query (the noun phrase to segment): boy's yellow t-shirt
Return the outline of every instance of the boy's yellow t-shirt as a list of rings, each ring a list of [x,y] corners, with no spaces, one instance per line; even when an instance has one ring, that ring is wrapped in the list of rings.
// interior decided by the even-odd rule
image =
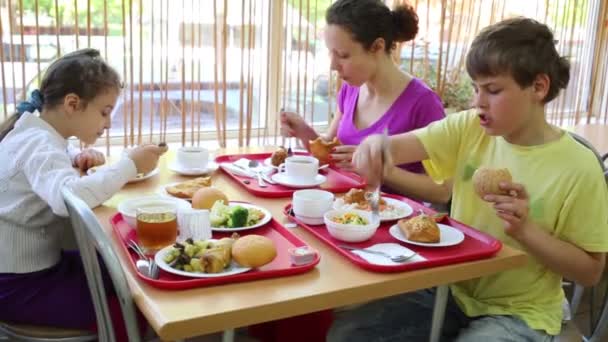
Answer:
[[[521,146],[508,143],[504,138],[489,136],[484,131],[474,110],[452,115],[414,132],[429,154],[429,159],[423,162],[428,174],[437,181],[453,178],[454,183],[451,213],[452,217],[481,231],[487,232],[507,245],[525,251],[525,247],[504,233],[503,224],[490,203],[483,201],[474,191],[471,178],[475,170],[481,166],[510,169],[514,182],[523,184],[529,196],[529,218],[552,235],[590,252],[608,252],[608,191],[598,159],[589,149],[579,144],[566,132],[558,140],[535,146]],[[563,291],[561,285],[562,276],[551,271],[531,255],[525,266],[486,277],[460,282],[451,286],[452,293],[464,313],[471,317],[486,315],[513,315],[523,319],[532,329],[543,330],[552,335],[559,334],[561,328]]]

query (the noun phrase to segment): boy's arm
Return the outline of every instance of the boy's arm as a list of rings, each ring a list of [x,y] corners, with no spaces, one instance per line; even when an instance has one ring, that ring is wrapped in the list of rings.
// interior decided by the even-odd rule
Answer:
[[[584,286],[592,286],[598,283],[602,275],[605,264],[605,253],[588,252],[571,243],[559,239],[549,234],[535,223],[529,221],[523,228],[520,235],[515,238],[526,247],[527,251],[533,255],[550,269],[566,278],[574,281]]]
[[[440,184],[433,181],[431,177],[426,174],[420,174],[404,170],[396,166],[391,166],[386,169],[383,180],[383,184],[388,186],[392,189],[405,194],[410,197],[429,202],[438,203],[447,203],[451,197],[452,193],[452,180],[447,180]]]

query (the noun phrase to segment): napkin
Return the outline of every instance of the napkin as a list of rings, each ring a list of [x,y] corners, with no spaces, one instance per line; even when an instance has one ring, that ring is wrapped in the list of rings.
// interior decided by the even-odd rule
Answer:
[[[221,163],[221,166],[233,174],[246,177],[254,178],[256,173],[250,170],[248,164],[250,160],[246,158],[241,158],[236,161],[232,163],[224,162],[226,163]],[[275,169],[272,167],[265,165],[263,165],[261,161],[256,170],[260,170],[263,174],[267,176],[271,174]]]
[[[356,254],[364,259],[370,263],[380,265],[401,265],[420,261],[424,261],[427,259],[418,254],[405,262],[394,262],[388,258],[380,255],[377,255],[360,251],[352,251],[352,253]],[[415,252],[401,245],[394,243],[383,243],[379,244],[376,244],[364,249],[383,252],[393,256],[398,255],[404,255],[409,256]]]

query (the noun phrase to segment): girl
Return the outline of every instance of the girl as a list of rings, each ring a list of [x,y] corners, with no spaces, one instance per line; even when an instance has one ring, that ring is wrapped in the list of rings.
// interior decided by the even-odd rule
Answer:
[[[488,233],[508,245],[529,253],[530,259],[525,266],[493,275],[453,284],[443,331],[446,338],[462,341],[548,341],[561,332],[563,294],[561,283],[563,276],[587,287],[597,283],[603,271],[608,243],[608,195],[601,168],[594,154],[561,129],[546,122],[545,107],[569,82],[569,63],[556,51],[553,34],[547,26],[528,18],[512,18],[485,28],[475,39],[467,56],[466,67],[475,88],[475,109],[454,115],[420,130],[388,138],[374,136],[362,143],[355,153],[354,162],[358,171],[367,175],[371,183],[377,183],[384,163],[399,163],[423,160],[426,170],[436,179],[454,178],[454,199],[451,213],[455,219]],[[428,337],[433,297],[427,292],[419,292],[373,303],[365,309],[381,314],[375,318],[379,322],[401,322],[401,325],[384,326],[375,331],[387,340],[420,340]],[[481,198],[475,193],[471,177],[475,169],[482,167],[507,168],[516,182],[504,182],[499,185],[511,195],[488,194]],[[343,340],[349,336],[362,336],[348,325],[349,319],[362,319],[343,316],[332,332],[332,340]],[[356,327],[361,331],[373,334],[374,328],[369,324]]]
[[[338,108],[327,132],[322,138],[329,141],[336,137],[344,144],[336,147],[331,159],[338,166],[349,170],[353,152],[358,144],[368,135],[386,132],[390,135],[406,132],[425,126],[444,117],[443,107],[439,97],[420,80],[402,71],[393,61],[391,55],[397,42],[405,42],[414,39],[418,31],[418,17],[413,8],[406,4],[400,5],[392,12],[381,0],[338,0],[326,12],[325,42],[330,53],[331,67],[345,81],[337,96]],[[394,191],[429,202],[446,203],[452,194],[449,181],[439,186],[426,175],[420,163],[397,165],[388,169],[383,182]],[[281,116],[281,127],[283,136],[294,136],[302,140],[305,146],[319,136],[297,113],[283,112]]]
[[[63,252],[60,246],[68,215],[60,190],[65,186],[69,187],[91,207],[95,207],[109,198],[129,180],[139,173],[146,173],[154,169],[160,156],[167,149],[151,145],[135,148],[124,158],[104,172],[97,172],[90,176],[81,177],[75,166],[84,171],[88,168],[105,162],[101,153],[89,150],[78,154],[69,148],[68,138],[75,136],[86,144],[93,144],[110,126],[111,113],[116,103],[121,87],[119,75],[102,60],[97,49],[84,49],[63,56],[49,66],[38,90],[32,92],[30,100],[19,105],[17,113],[0,126],[0,308],[0,320],[12,322],[76,329],[91,329],[95,323],[95,314],[80,257],[76,252]]]

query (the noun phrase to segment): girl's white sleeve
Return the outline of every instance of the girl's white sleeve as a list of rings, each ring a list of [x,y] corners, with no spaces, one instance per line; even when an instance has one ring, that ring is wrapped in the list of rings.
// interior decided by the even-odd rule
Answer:
[[[52,144],[37,144],[36,148],[23,159],[23,171],[31,186],[33,191],[45,201],[56,215],[63,216],[68,216],[61,192],[63,187],[67,186],[78,196],[82,199],[92,208],[101,204],[124,186],[128,180],[134,178],[137,173],[134,162],[126,156],[118,162],[100,171],[88,176],[80,176],[79,171],[73,168],[70,155]]]

